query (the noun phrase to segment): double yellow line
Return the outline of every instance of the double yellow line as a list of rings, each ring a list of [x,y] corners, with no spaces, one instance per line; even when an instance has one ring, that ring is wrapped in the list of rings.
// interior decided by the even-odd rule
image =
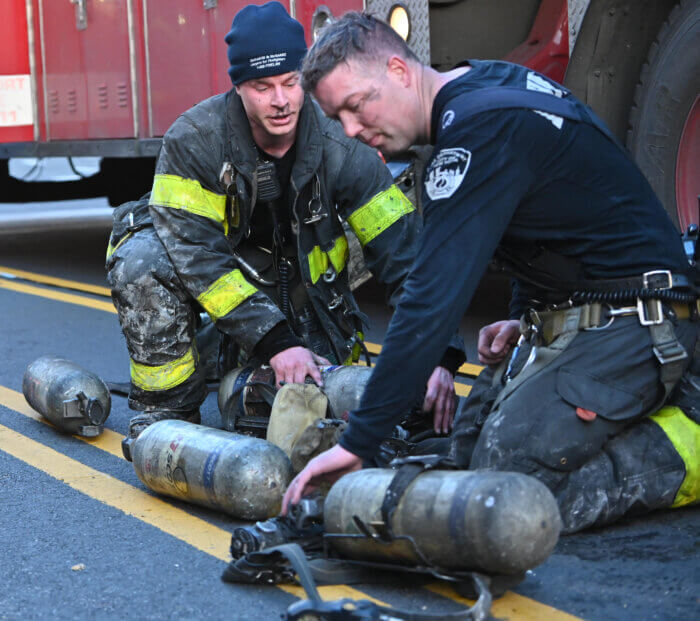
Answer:
[[[83,306],[112,313],[117,313],[112,303],[36,286],[1,277],[4,275],[51,286],[80,291],[105,297],[112,296],[108,288],[60,278],[52,277],[7,267],[0,266],[0,288],[6,289],[64,302]],[[469,363],[465,363],[458,370],[459,375],[470,377],[475,377],[483,370],[482,366]],[[472,387],[458,382],[455,385],[456,394],[460,396],[467,396]],[[367,342],[366,346],[370,354],[379,355],[382,349],[381,345]]]
[[[157,497],[86,465],[25,436],[6,426],[0,424],[0,445],[3,451],[79,491],[150,525],[221,561],[227,561],[230,533]],[[492,612],[496,617],[532,620],[569,620],[575,617],[525,597],[510,592],[493,603]],[[111,303],[13,281],[6,278],[0,278],[0,287],[15,291],[115,313]],[[1,273],[49,285],[75,289],[98,295],[104,295],[110,291],[104,288],[12,269],[0,266]],[[48,422],[28,406],[22,394],[0,385],[0,405],[29,418],[51,426]],[[122,460],[121,442],[124,436],[106,428],[101,435],[92,439],[73,436]],[[321,586],[320,591],[323,599],[369,599],[383,605],[385,603],[347,585]],[[443,583],[428,584],[428,590],[466,605],[472,603],[455,593]],[[304,597],[303,589],[289,585],[277,585],[280,589],[297,597]]]
[[[231,533],[172,505],[157,497],[86,465],[23,435],[4,425],[0,425],[0,444],[1,450],[81,492],[144,522],[222,561],[228,561]],[[22,415],[51,426],[48,422],[28,406],[22,394],[0,385],[0,404]],[[123,436],[106,428],[100,436],[90,439],[72,436],[123,460],[121,445]],[[350,598],[355,599],[374,599],[365,594],[345,585],[320,587],[324,599]],[[289,585],[277,585],[283,590],[297,597],[304,597],[302,588]]]

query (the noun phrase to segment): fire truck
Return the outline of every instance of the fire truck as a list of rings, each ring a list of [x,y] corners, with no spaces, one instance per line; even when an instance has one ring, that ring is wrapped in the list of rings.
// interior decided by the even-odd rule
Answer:
[[[0,181],[4,190],[1,200],[29,200],[107,195],[112,204],[134,198],[149,187],[162,135],[179,114],[201,100],[230,88],[223,37],[244,0],[3,0],[0,27]],[[526,65],[564,84],[595,110],[626,145],[681,230],[699,221],[700,159],[700,0],[281,0],[289,12],[304,25],[309,45],[326,22],[349,10],[365,10],[391,23],[423,61],[442,71],[467,58],[499,58]],[[26,183],[8,176],[9,157],[100,156],[101,171],[93,177],[70,183]]]

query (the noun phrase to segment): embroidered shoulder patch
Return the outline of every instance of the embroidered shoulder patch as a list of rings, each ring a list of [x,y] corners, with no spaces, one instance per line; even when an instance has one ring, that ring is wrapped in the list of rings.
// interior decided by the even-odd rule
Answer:
[[[439,151],[431,160],[426,175],[425,187],[427,195],[433,200],[448,198],[454,194],[461,184],[469,167],[471,159],[471,152],[462,148],[447,148]]]

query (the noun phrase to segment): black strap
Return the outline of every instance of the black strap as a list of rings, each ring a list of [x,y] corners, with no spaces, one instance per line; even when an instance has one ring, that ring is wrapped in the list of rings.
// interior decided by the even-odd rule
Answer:
[[[302,548],[297,544],[283,544],[277,546],[250,553],[229,563],[222,576],[223,581],[233,583],[256,584],[276,584],[282,582],[294,582],[295,572],[299,582],[309,597],[314,601],[322,601],[320,597],[309,566]]]
[[[381,508],[383,526],[374,525],[381,538],[388,541],[394,538],[391,522],[394,513],[406,490],[416,477],[428,470],[437,468],[446,469],[454,468],[454,464],[442,455],[419,455],[396,459],[391,462],[390,466],[398,470],[386,491]]]
[[[506,109],[528,109],[540,112],[544,112],[565,118],[571,121],[590,124],[594,127],[624,152],[626,151],[600,118],[599,118],[584,104],[570,97],[570,93],[564,90],[562,98],[551,94],[509,86],[498,87],[489,87],[473,91],[460,96],[460,118],[464,119],[488,111]]]
[[[382,618],[388,618],[404,621],[485,621],[489,616],[492,599],[489,589],[489,579],[485,576],[474,573],[470,574],[479,595],[475,604],[470,609],[449,613],[418,613],[382,606],[367,600],[355,600],[345,599],[327,602],[322,600],[315,583],[311,568],[301,547],[296,544],[286,544],[249,554],[238,562],[246,560],[253,569],[252,573],[257,577],[273,571],[280,575],[284,573],[287,562],[293,571],[286,570],[287,576],[295,572],[298,581],[304,589],[309,599],[296,602],[288,608],[286,618],[290,621],[301,620],[312,614],[325,621],[375,621]],[[224,580],[235,582],[259,583],[265,580],[250,580],[251,576],[237,570],[236,564],[231,564],[222,576]]]

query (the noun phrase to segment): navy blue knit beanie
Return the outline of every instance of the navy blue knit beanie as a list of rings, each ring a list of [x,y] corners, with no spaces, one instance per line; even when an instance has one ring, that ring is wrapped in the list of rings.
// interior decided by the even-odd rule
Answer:
[[[262,78],[298,70],[307,51],[303,27],[299,22],[291,17],[279,2],[273,1],[260,6],[249,5],[240,10],[234,17],[231,29],[225,38],[228,48],[228,58],[231,66],[228,71],[234,86],[247,80]]]

